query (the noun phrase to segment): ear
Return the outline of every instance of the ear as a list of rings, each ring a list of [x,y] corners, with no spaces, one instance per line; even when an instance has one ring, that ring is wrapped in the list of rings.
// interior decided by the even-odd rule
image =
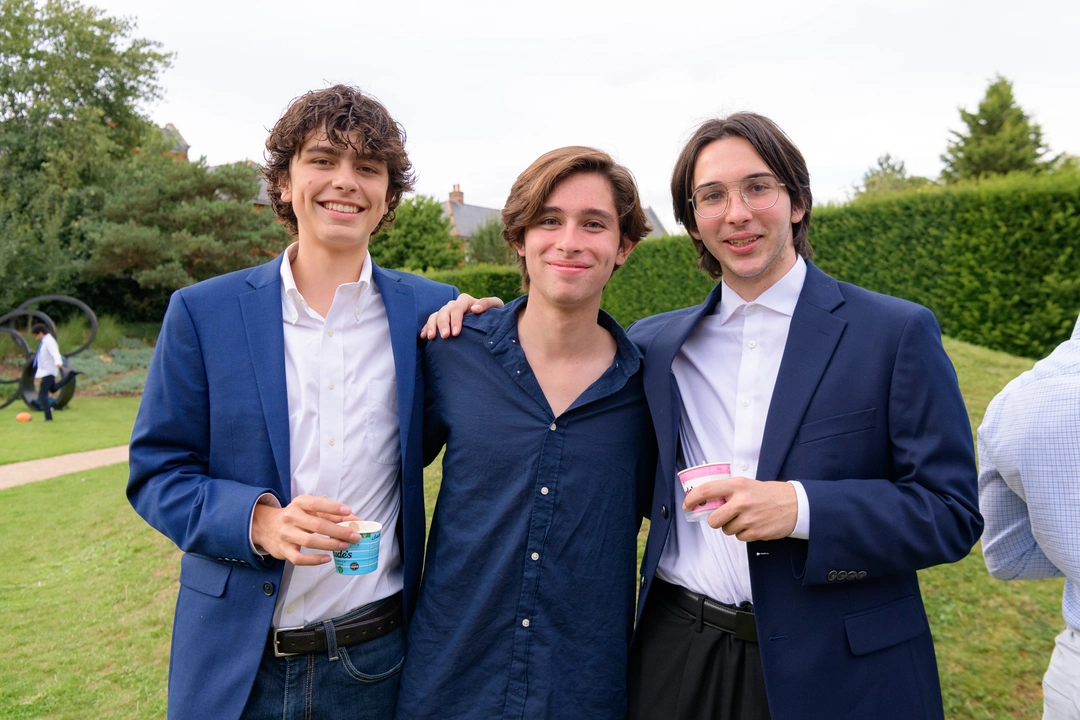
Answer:
[[[291,203],[292,200],[290,183],[288,177],[279,177],[277,180],[277,185],[279,189],[282,202]]]
[[[805,214],[805,208],[792,206],[791,213],[791,223],[794,224],[800,222]]]
[[[621,266],[627,260],[630,254],[637,245],[637,243],[624,236],[620,241],[620,246],[615,258],[615,266]]]
[[[523,241],[518,243],[513,243],[512,246],[517,253],[521,257],[525,257],[525,250]]]

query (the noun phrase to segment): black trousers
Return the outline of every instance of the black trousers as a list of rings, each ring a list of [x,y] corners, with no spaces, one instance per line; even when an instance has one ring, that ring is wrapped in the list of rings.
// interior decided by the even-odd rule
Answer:
[[[52,414],[49,395],[54,389],[55,377],[52,375],[45,375],[40,381],[38,396],[38,402],[45,414],[45,420],[52,420]]]
[[[628,674],[628,719],[633,720],[769,720],[770,716],[758,644],[741,640],[731,633],[699,622],[695,617],[681,609],[658,599],[659,593],[650,593],[636,632],[629,659]]]

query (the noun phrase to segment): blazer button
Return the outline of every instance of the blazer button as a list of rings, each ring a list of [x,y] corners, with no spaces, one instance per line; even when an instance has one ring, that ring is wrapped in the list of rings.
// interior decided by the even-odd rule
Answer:
[[[268,581],[263,583],[262,587],[264,594],[268,596],[272,596],[274,592],[274,585]]]
[[[827,576],[827,580],[830,581],[834,581],[836,580],[838,575],[837,571],[833,570],[835,571],[830,571]]]
[[[839,571],[838,573],[837,571],[836,579],[839,581],[843,581],[847,579],[848,573],[845,571]]]
[[[645,588],[647,581],[645,576],[642,576],[640,586],[641,588]]]
[[[661,512],[663,519],[667,519],[669,515],[668,507],[667,509],[666,505],[662,505]]]
[[[858,580],[864,579],[866,576],[866,571],[859,571],[856,576]]]

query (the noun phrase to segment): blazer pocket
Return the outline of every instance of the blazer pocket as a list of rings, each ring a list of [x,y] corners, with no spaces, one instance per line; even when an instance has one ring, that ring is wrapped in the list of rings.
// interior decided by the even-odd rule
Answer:
[[[801,426],[795,444],[804,444],[828,438],[867,430],[875,427],[875,408],[870,408],[865,410],[839,415],[808,423]]]
[[[911,596],[907,596],[886,605],[846,616],[844,620],[850,648],[854,655],[861,656],[910,640],[929,630],[928,623],[918,602]]]
[[[183,586],[201,593],[215,597],[221,597],[233,567],[196,555],[185,553],[181,559],[181,569],[179,581]]]

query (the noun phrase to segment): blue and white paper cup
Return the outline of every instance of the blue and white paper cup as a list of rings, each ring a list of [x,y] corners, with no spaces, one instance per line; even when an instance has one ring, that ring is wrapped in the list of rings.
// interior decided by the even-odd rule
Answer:
[[[336,572],[341,575],[351,576],[367,574],[372,572],[378,568],[379,547],[382,527],[380,523],[372,521],[346,521],[338,524],[360,533],[360,540],[346,549],[333,552]]]

